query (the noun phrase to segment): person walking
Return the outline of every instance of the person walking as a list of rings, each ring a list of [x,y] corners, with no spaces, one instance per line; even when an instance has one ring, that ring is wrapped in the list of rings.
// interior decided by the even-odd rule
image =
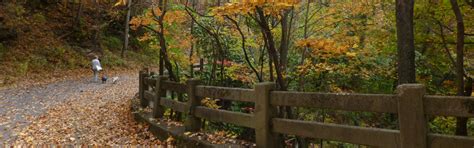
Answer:
[[[99,59],[97,55],[95,55],[93,61],[92,59],[92,64],[93,78],[93,82],[98,82],[98,79],[99,71],[103,70],[102,69]]]

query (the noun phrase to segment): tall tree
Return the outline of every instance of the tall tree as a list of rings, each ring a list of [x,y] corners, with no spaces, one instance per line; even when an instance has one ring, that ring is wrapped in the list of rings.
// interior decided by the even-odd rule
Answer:
[[[164,33],[165,33],[164,20],[165,16],[167,12],[167,4],[168,4],[166,0],[159,0],[158,5],[158,7],[161,13],[159,14],[154,10],[152,8],[153,13],[152,13],[156,18],[158,25],[158,31],[157,31],[160,48],[160,65],[160,69],[164,69],[162,67],[166,68],[167,71],[169,76],[172,81],[179,81],[173,72],[173,67],[168,55],[167,48],[166,39]]]
[[[129,32],[130,24],[129,26],[131,11],[131,6],[132,0],[128,0],[127,5],[127,12],[125,21],[124,26],[125,26],[124,37],[124,42],[123,47],[121,52],[121,56],[123,59],[126,50],[128,49],[129,39]]]
[[[83,4],[82,0],[79,0],[78,9],[74,19],[73,30],[76,31],[81,31],[81,18],[83,10]]]
[[[241,44],[242,50],[244,54],[244,58],[250,68],[255,74],[259,82],[263,82],[263,79],[251,62],[246,49],[246,38],[238,22],[230,17],[228,16],[225,17],[232,22],[236,27],[236,28],[239,33],[241,37]]]
[[[415,68],[415,56],[414,37],[413,16],[414,0],[396,0],[396,16],[397,38],[398,60],[398,70],[397,68],[398,76],[398,84],[415,83],[416,79]]]
[[[218,60],[220,60],[221,65],[220,69],[221,75],[221,86],[224,82],[223,81],[224,77],[223,72],[224,74],[224,63],[225,59],[224,46],[223,42],[220,36],[220,31],[221,27],[220,26],[216,27],[213,27],[209,25],[205,25],[204,23],[198,21],[195,15],[196,13],[198,16],[205,17],[209,17],[202,14],[201,14],[194,9],[187,7],[185,9],[187,13],[191,18],[194,23],[201,28],[213,39],[213,43],[216,49],[212,50],[212,57],[213,55],[211,70],[210,76],[209,83],[210,84],[214,83],[214,80],[217,79],[216,73],[217,69]],[[185,6],[187,6],[188,2],[187,0]]]
[[[194,42],[191,43],[191,44],[189,56],[190,66],[190,76],[191,78],[194,77],[194,63],[193,59],[194,49]],[[190,30],[190,34],[192,35],[194,31],[194,24],[195,24],[193,19],[191,18]],[[196,9],[196,4],[197,4],[196,0],[191,0],[192,9]]]
[[[257,21],[259,25],[263,35],[263,39],[265,40],[266,49],[267,47],[269,57],[273,63],[273,66],[277,75],[277,79],[276,80],[279,87],[279,90],[287,90],[287,86],[283,76],[282,68],[278,53],[275,42],[274,37],[274,36],[271,31],[268,20],[263,9],[264,8],[258,7],[256,9],[257,16],[258,15],[255,20]]]
[[[464,30],[465,30],[463,18],[461,11],[458,4],[456,0],[450,0],[451,6],[452,4],[452,9],[455,15],[456,19],[457,32],[456,37],[456,55],[457,53],[456,60],[456,75],[457,95],[459,96],[463,96],[465,95],[464,88],[464,36],[465,34]],[[459,117],[461,118],[457,118],[456,127],[456,134],[458,135],[467,136],[467,118],[465,118]]]

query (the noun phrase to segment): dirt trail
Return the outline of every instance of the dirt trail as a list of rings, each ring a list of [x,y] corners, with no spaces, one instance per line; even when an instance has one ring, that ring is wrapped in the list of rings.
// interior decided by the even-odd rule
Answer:
[[[121,74],[117,84],[106,83],[108,84],[93,83],[88,79],[63,81],[35,87],[18,89],[18,88],[0,90],[0,143],[33,143],[74,144],[97,144],[102,145],[125,144],[161,144],[159,140],[154,139],[148,131],[146,126],[134,122],[130,114],[130,101],[134,96],[138,89],[138,76],[127,74]]]

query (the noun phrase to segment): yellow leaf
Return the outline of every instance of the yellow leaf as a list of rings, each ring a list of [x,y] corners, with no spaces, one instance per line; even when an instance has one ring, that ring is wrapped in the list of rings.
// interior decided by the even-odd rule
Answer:
[[[349,57],[355,57],[356,55],[356,53],[354,52],[348,52],[345,54]]]
[[[352,48],[358,48],[360,46],[358,44],[354,44]]]
[[[191,132],[185,132],[184,135],[188,136],[192,134]]]
[[[116,4],[115,3],[114,7],[118,6],[122,6],[127,4],[126,0],[118,0]]]

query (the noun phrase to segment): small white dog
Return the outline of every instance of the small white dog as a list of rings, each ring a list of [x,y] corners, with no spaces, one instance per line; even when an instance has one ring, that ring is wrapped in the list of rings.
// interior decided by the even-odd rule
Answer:
[[[119,79],[119,77],[113,77],[112,79],[112,83],[115,84],[116,84]]]

